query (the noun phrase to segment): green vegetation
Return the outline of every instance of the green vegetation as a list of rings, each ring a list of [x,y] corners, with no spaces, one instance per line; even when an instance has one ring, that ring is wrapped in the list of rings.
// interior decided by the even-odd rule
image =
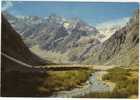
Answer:
[[[69,90],[78,86],[82,85],[82,83],[83,83],[87,80],[90,75],[90,73],[93,71],[89,70],[84,70],[80,69],[82,70],[78,70],[64,71],[49,71],[48,73],[48,77],[45,78],[45,80],[39,89],[43,94],[45,92],[50,93],[62,90]]]
[[[85,70],[81,69],[81,70],[62,71],[48,71],[47,73],[43,73],[33,72],[34,73],[28,72],[18,72],[16,71],[7,73],[6,78],[2,78],[2,85],[3,83],[2,92],[2,96],[27,96],[25,97],[31,96],[36,97],[49,96],[53,93],[57,91],[64,90],[69,90],[76,87],[81,85],[87,80],[89,76],[92,71],[90,70]]]
[[[106,75],[102,78],[105,80],[109,80],[116,83],[116,87],[114,89],[113,93],[114,97],[125,97],[125,98],[130,96],[133,95],[138,95],[138,75],[136,73],[138,72],[134,71],[133,71],[129,69],[117,68],[113,68],[115,69],[111,69],[109,70],[109,74]]]
[[[108,70],[109,73],[104,76],[103,79],[104,80],[114,82],[116,83],[116,85],[113,91],[113,92],[97,93],[91,93],[83,97],[90,97],[105,98],[128,98],[132,96],[137,97],[138,95],[138,70],[133,70],[121,68],[115,68]]]

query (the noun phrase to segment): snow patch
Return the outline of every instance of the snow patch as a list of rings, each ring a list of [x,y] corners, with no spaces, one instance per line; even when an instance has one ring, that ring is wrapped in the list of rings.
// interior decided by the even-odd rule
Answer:
[[[101,42],[103,42],[109,38],[111,36],[118,30],[125,26],[128,22],[130,18],[131,17],[125,17],[120,19],[114,20],[113,20],[101,23],[101,24],[96,25],[97,30],[98,28],[99,33],[105,35],[105,38],[102,38]]]

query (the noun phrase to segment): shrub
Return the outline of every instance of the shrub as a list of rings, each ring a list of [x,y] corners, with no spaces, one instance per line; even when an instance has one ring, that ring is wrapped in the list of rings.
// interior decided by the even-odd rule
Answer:
[[[135,95],[138,96],[138,77],[136,76],[132,78],[129,77],[133,77],[132,76],[131,72],[136,73],[137,73],[138,70],[132,70],[120,68],[115,68],[108,70],[109,73],[104,76],[103,79],[104,80],[108,80],[116,83],[116,85],[112,92],[98,93],[91,93],[87,95],[83,96],[85,97],[104,98],[127,98],[131,96],[131,95]]]

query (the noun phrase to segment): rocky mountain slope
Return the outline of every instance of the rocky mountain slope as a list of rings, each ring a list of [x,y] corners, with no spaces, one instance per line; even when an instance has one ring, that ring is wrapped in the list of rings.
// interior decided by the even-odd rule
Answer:
[[[33,25],[36,25],[44,22],[44,21],[41,17],[35,16],[15,16],[11,14],[6,11],[4,11],[2,12],[4,16],[8,19],[9,22],[16,31],[21,35],[23,35],[26,31],[31,30],[29,29],[35,26]]]
[[[48,63],[47,61],[43,60],[35,55],[26,47],[19,34],[15,31],[4,17],[2,14],[2,41],[1,54],[2,52],[1,61],[1,96],[35,96],[40,95],[39,90],[38,92],[38,87],[40,83],[40,80],[39,80],[44,74],[41,69],[38,69],[34,68],[34,65],[43,65]],[[18,60],[19,61],[32,65],[32,67],[28,67],[22,64],[20,64],[15,61],[10,59],[10,58],[14,58]],[[8,55],[8,57],[6,56],[4,55]]]
[[[8,20],[12,26],[18,33],[22,34],[29,26],[30,25],[27,25],[24,21],[20,20],[14,16],[10,14],[6,11],[3,11],[3,14]]]
[[[125,17],[120,19],[115,20],[107,21],[96,25],[96,27],[99,31],[99,33],[105,35],[105,37],[101,39],[101,42],[103,42],[109,38],[112,36],[110,35],[112,35],[118,30],[119,30],[127,24],[130,18],[129,17]]]
[[[126,26],[121,29],[117,31],[107,40],[103,43],[97,46],[97,47],[92,49],[90,53],[83,55],[86,57],[83,57],[85,63],[100,64],[106,64],[123,65],[128,66],[132,64],[136,65],[138,64],[139,48],[139,17],[138,10],[133,17],[130,20],[127,24]]]
[[[50,50],[53,50],[65,52],[67,50],[78,45],[77,42],[82,36],[88,36],[89,34],[93,34],[97,35],[97,31],[98,32],[95,28],[88,25],[84,22],[78,19],[74,19],[70,21],[68,20],[67,20],[62,23],[62,21],[59,21],[63,19],[61,17],[57,22],[57,18],[60,18],[56,16],[50,16],[48,19],[48,28],[45,28],[46,31],[44,35],[43,35],[36,40],[40,41],[41,40],[40,44],[42,48],[46,48]],[[47,43],[44,43],[45,42]]]
[[[123,65],[136,64],[138,61],[138,42],[134,45],[134,41],[138,41],[138,24],[134,21],[139,19],[137,18],[132,17],[128,23],[128,18],[126,19],[122,19],[122,21],[117,21],[116,23],[118,24],[110,24],[113,26],[106,27],[109,25],[99,25],[96,30],[96,28],[94,27],[89,25],[83,21],[78,18],[67,19],[63,17],[53,14],[46,18],[42,18],[30,16],[26,17],[21,16],[16,18],[23,21],[27,23],[31,26],[28,30],[24,31],[22,35],[25,43],[29,46],[27,47],[38,49],[35,47],[38,47],[40,52],[42,49],[44,53],[45,49],[46,50],[52,52],[52,54],[61,54],[65,56],[67,56],[68,61],[73,61],[78,63],[97,64],[125,64]],[[138,16],[138,13],[137,15],[134,16]],[[63,61],[63,59],[60,60]],[[136,38],[137,40],[134,39]]]
[[[29,50],[27,46],[26,47],[20,36],[11,26],[6,19],[2,16],[2,47],[1,51],[2,49],[2,53],[7,54],[7,55],[19,60],[28,64],[33,65],[38,65],[48,63],[38,57]],[[10,63],[12,62],[7,59],[5,59],[5,57],[2,56],[2,58],[4,58],[5,62],[4,60],[4,64],[6,64],[3,68],[7,70],[16,70],[16,68],[15,68],[16,66],[11,66]],[[5,63],[6,62],[8,63]]]
[[[63,17],[52,14],[47,18],[43,18],[35,16],[21,16],[16,17],[15,16],[16,20],[13,20],[14,18],[7,17],[12,24],[13,28],[14,26],[16,30],[21,32],[24,39],[24,42],[30,47],[32,47],[34,45],[40,45],[38,46],[42,49],[55,51],[59,51],[64,52],[71,48],[72,48],[78,45],[77,41],[82,37],[86,37],[92,35],[94,39],[101,40],[99,39],[104,37],[104,35],[99,33],[97,29],[94,27],[89,25],[83,21],[78,18],[75,18],[67,19]],[[8,16],[10,15],[6,13],[5,15]],[[24,24],[21,27],[20,26],[20,24]],[[25,29],[24,30],[24,25],[27,28]],[[22,29],[17,28],[19,27]]]

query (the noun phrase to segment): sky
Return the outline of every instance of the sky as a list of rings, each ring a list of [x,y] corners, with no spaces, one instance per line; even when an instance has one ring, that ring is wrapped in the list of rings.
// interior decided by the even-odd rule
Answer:
[[[85,21],[90,24],[94,25],[108,21],[113,20],[121,19],[122,18],[129,17],[133,15],[133,11],[139,7],[138,3],[117,3],[112,3],[106,2],[102,3],[94,2],[58,2],[38,1],[10,1],[8,2],[2,2],[2,8],[3,10],[7,10],[10,13],[16,16],[41,16],[46,17],[52,14],[55,14],[59,16],[63,16],[67,18],[70,18],[77,17]]]

